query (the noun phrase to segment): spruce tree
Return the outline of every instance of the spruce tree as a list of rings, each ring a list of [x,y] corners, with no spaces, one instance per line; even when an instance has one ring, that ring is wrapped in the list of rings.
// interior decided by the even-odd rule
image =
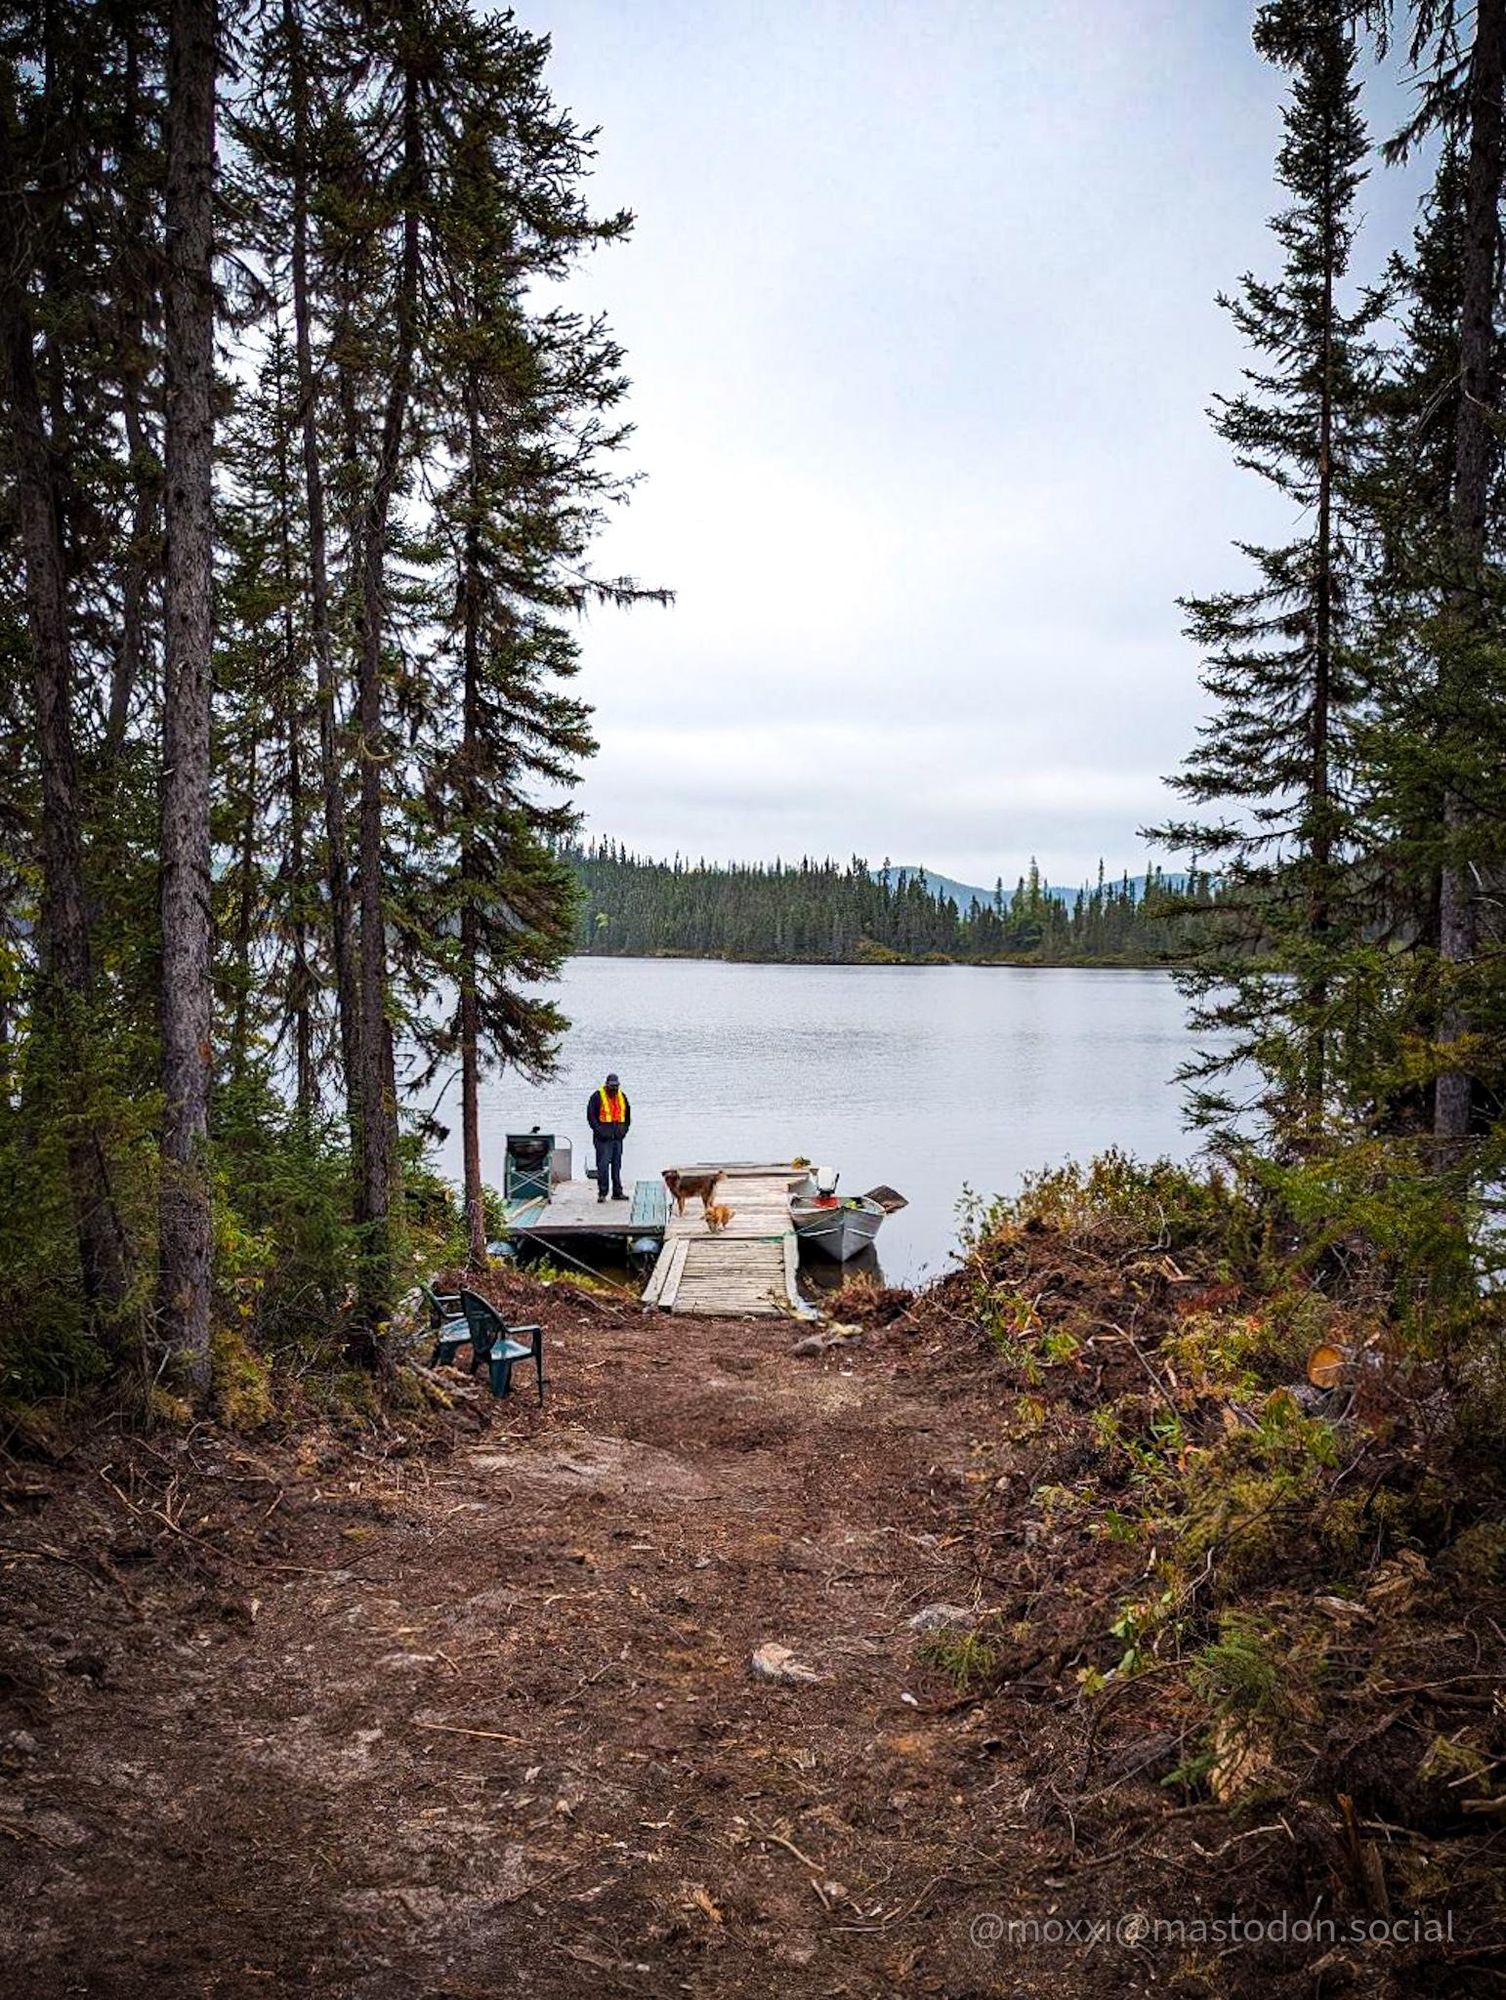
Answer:
[[[1413,539],[1412,579],[1419,610],[1411,647],[1426,663],[1422,679],[1431,713],[1418,731],[1391,734],[1403,768],[1414,773],[1419,747],[1436,773],[1442,803],[1437,830],[1436,946],[1440,975],[1432,1122],[1440,1170],[1468,1169],[1466,1149],[1482,1071],[1502,1069],[1485,1054],[1479,1036],[1491,1007],[1492,969],[1479,963],[1481,884],[1499,874],[1506,845],[1496,800],[1505,764],[1501,717],[1506,704],[1506,679],[1497,487],[1500,471],[1502,284],[1500,209],[1506,165],[1506,0],[1479,0],[1467,24],[1451,2],[1419,11],[1411,54],[1426,63],[1420,112],[1391,149],[1399,154],[1430,129],[1443,136],[1433,221],[1450,250],[1445,302],[1420,290],[1414,328],[1443,334],[1451,367],[1446,472],[1429,490],[1434,506]]]
[[[262,360],[254,378],[240,386],[222,447],[220,637],[216,668],[216,840],[223,857],[217,880],[218,984],[228,1021],[224,1062],[229,1080],[240,1084],[290,1063],[294,1104],[305,1121],[314,1121],[321,1096],[317,1074],[326,1050],[321,994],[330,961],[311,830],[316,818],[313,763],[316,698],[308,625],[310,590],[307,526],[298,467],[297,389],[283,299],[285,273],[269,273],[273,301]]]
[[[162,822],[162,1142],[158,1291],[162,1336],[186,1383],[201,1395],[209,1386],[211,1220],[208,1151],[208,1095],[212,1060],[210,762],[213,551],[214,307],[212,276],[217,15],[214,0],[173,0],[168,58],[165,317],[165,565]]]
[[[1230,1131],[1238,1109],[1217,1081],[1239,1062],[1255,1061],[1264,1076],[1263,1110],[1284,1142],[1312,1144],[1333,1107],[1333,1062],[1343,969],[1358,919],[1346,901],[1349,733],[1358,687],[1354,648],[1364,580],[1356,502],[1370,439],[1377,367],[1372,332],[1385,300],[1374,292],[1346,307],[1343,294],[1368,143],[1358,106],[1355,49],[1346,0],[1271,0],[1256,14],[1255,45],[1268,61],[1292,74],[1276,176],[1292,201],[1270,224],[1284,261],[1274,280],[1245,276],[1238,295],[1222,300],[1254,357],[1243,391],[1214,401],[1213,424],[1236,458],[1301,508],[1304,532],[1279,547],[1239,546],[1256,573],[1250,587],[1184,600],[1189,634],[1204,654],[1203,684],[1214,705],[1200,743],[1172,784],[1198,806],[1224,808],[1218,817],[1175,822],[1156,831],[1162,843],[1210,858],[1224,884],[1215,936],[1190,980],[1200,1027],[1222,1031],[1222,1046],[1193,1065],[1195,1116]]]
[[[205,1386],[211,1298],[209,1176],[252,1232],[288,1219],[265,1191],[339,1172],[323,1144],[321,1107],[344,1100],[356,1236],[330,1229],[311,1296],[334,1303],[358,1270],[357,1350],[374,1361],[404,1267],[396,1048],[417,1036],[437,1053],[426,997],[463,965],[469,1095],[485,1062],[547,1063],[562,1021],[527,989],[569,949],[573,882],[558,849],[590,727],[570,689],[584,604],[633,597],[630,581],[591,578],[586,555],[602,510],[620,497],[622,357],[602,325],[543,305],[543,286],[627,220],[591,217],[579,194],[591,142],[549,98],[544,40],[463,0],[269,0],[223,23],[233,75],[220,172],[213,161],[216,25],[210,0],[23,0],[0,20],[0,379],[8,417],[0,438],[0,682],[12,712],[0,727],[0,1166],[13,1214],[29,1217],[26,1269],[83,1324],[124,1325],[120,1308],[158,1293],[158,1328],[195,1393]],[[133,1247],[160,1243],[159,1283],[133,1282]],[[29,1298],[5,1258],[7,1318],[25,1323]],[[235,361],[215,383],[216,328]],[[210,286],[215,226],[226,251]]]
[[[285,268],[293,337],[297,424],[296,442],[307,564],[302,620],[314,679],[317,720],[317,807],[308,830],[312,853],[322,857],[321,870],[339,1053],[337,1081],[353,1153],[359,1148],[359,997],[349,831],[350,723],[335,633],[338,583],[329,494],[334,453],[329,323],[350,216],[337,194],[337,174],[356,141],[348,100],[358,93],[363,61],[359,23],[338,0],[282,0],[265,11],[246,53],[253,83],[235,123],[240,165],[238,197],[271,268]]]
[[[625,604],[647,594],[627,579],[593,577],[588,550],[603,511],[629,490],[614,461],[630,434],[615,413],[625,390],[621,353],[600,322],[531,302],[541,281],[561,278],[587,250],[625,235],[629,216],[593,217],[580,194],[592,142],[552,102],[541,77],[546,45],[507,22],[488,22],[472,35],[460,73],[466,108],[442,217],[446,279],[425,345],[431,404],[454,471],[434,492],[443,556],[438,595],[459,672],[459,710],[450,725],[453,748],[437,746],[428,800],[447,855],[438,893],[458,932],[455,1012],[442,1038],[460,1053],[465,1203],[471,1258],[485,1262],[478,1089],[484,1068],[508,1064],[527,1077],[548,1073],[563,1024],[557,1008],[527,990],[556,974],[574,939],[574,877],[555,849],[575,824],[567,799],[580,761],[594,750],[586,709],[566,692],[579,658],[571,622],[591,601]]]
[[[86,1302],[110,1322],[132,1286],[134,1258],[100,1088],[111,1067],[100,932],[114,912],[109,883],[94,872],[100,827],[90,782],[89,743],[97,730],[100,690],[109,684],[118,572],[117,504],[125,482],[114,420],[114,327],[107,273],[121,243],[118,156],[99,134],[120,128],[117,8],[62,4],[13,9],[0,31],[0,307],[0,378],[7,416],[2,447],[6,516],[13,524],[25,608],[30,758],[35,768],[38,816],[22,872],[36,871],[41,888],[36,958],[29,968],[29,1084],[21,1105],[23,1120],[41,1105],[51,1130],[25,1135],[25,1150],[55,1139],[65,1156],[81,1286]]]

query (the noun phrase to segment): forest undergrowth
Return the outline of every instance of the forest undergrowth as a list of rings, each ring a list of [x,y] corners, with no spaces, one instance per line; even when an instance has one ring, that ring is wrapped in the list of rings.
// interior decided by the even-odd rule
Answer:
[[[791,1361],[789,1330],[762,1321],[678,1327],[567,1279],[503,1270],[473,1279],[512,1318],[544,1321],[553,1358],[549,1406],[498,1405],[463,1372],[431,1369],[422,1299],[409,1294],[382,1374],[350,1365],[339,1304],[317,1334],[300,1264],[246,1295],[207,1420],[164,1393],[124,1400],[117,1380],[11,1406],[0,1472],[7,1563],[24,1579],[4,1684],[28,1745],[14,1825],[61,1839],[47,1811],[89,1820],[74,1725],[96,1746],[123,1742],[129,1632],[169,1648],[222,1639],[261,1661],[268,1583],[281,1591],[277,1642],[335,1673],[352,1642],[315,1615],[349,1565],[406,1578],[394,1604],[486,1597],[492,1559],[453,1534],[482,1500],[470,1454],[490,1448],[511,1499],[530,1494],[536,1552],[495,1543],[511,1606],[484,1644],[543,1659],[558,1652],[562,1596],[585,1578],[606,1663],[630,1649],[643,1713],[658,1718],[692,1655],[657,1627],[640,1578],[613,1581],[645,1501],[631,1480],[697,1481],[696,1534],[716,1533],[733,1568],[760,1560],[757,1592],[672,1553],[661,1581],[672,1609],[695,1583],[712,1627],[690,1718],[745,1699],[746,1659],[724,1633],[780,1601],[785,1633],[821,1661],[843,1601],[802,1567],[828,1538],[845,1579],[857,1545],[885,1549],[852,1656],[886,1662],[858,1701],[840,1650],[820,1700],[906,1765],[868,1793],[849,1744],[816,1830],[851,1845],[824,1887],[887,1879],[935,1993],[973,1992],[954,1968],[979,1965],[966,1926],[1010,1884],[1018,1910],[1139,1913],[1183,1927],[1104,1954],[1021,1958],[1045,1991],[1119,1992],[1133,1965],[1178,1994],[1370,1990],[1392,1995],[1483,1991],[1506,1950],[1500,1847],[1506,1804],[1506,1539],[1497,1301],[1449,1306],[1420,1288],[1374,1218],[1315,1232],[1286,1192],[1113,1155],[1035,1178],[1016,1201],[974,1205],[958,1268],[921,1292],[851,1284],[824,1354]],[[423,1271],[449,1283],[465,1273],[463,1219],[437,1186],[412,1230]],[[379,1677],[365,1695],[369,1728],[412,1730],[402,1691]],[[232,1698],[214,1647],[194,1660],[202,1719]],[[403,1495],[388,1517],[343,1511],[396,1466]],[[747,1725],[758,1756],[812,1719],[783,1711]],[[630,1482],[615,1502],[575,1487],[603,1454]],[[352,1713],[308,1693],[305,1722],[341,1743]],[[687,1768],[685,1840],[719,1808]],[[1331,1931],[1218,1938],[1233,1915],[1246,1925],[1327,1924]],[[715,1843],[665,1863],[696,1882],[717,1866]],[[496,1721],[444,1712],[468,1750]],[[155,1910],[170,1862],[159,1856],[137,1900]],[[915,1770],[940,1760],[920,1833]],[[727,1949],[754,1949],[751,1917],[726,1922]],[[941,1596],[940,1618],[913,1628],[900,1610]],[[386,1661],[444,1660],[447,1638]],[[79,1700],[73,1660],[104,1661]],[[334,1918],[331,1951],[358,1950]],[[231,1724],[214,1755],[239,1756]]]
[[[962,1267],[917,1296],[876,1292],[857,1316],[893,1323],[937,1384],[988,1384],[997,1400],[999,1450],[983,1454],[955,1511],[955,1532],[970,1538],[992,1608],[975,1630],[931,1639],[932,1662],[991,1703],[1034,1713],[1038,1777],[1069,1794],[1074,1840],[1090,1844],[1123,1829],[1127,1784],[1161,1788],[1169,1811],[1222,1807],[1243,1850],[1249,1906],[1333,1913],[1364,1923],[1467,1928],[1483,1966],[1503,1949],[1502,1830],[1506,1815],[1506,1502],[1500,1298],[1445,1312],[1412,1285],[1406,1264],[1356,1228],[1298,1229],[1289,1206],[1266,1191],[1112,1155],[1037,1177],[1016,1202],[973,1205]]]

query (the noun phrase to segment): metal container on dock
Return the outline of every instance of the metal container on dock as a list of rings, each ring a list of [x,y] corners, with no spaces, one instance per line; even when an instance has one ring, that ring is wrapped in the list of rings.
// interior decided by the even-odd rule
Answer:
[[[549,1200],[553,1158],[555,1147],[554,1135],[534,1131],[526,1134],[508,1133],[505,1140],[503,1197],[508,1201]]]

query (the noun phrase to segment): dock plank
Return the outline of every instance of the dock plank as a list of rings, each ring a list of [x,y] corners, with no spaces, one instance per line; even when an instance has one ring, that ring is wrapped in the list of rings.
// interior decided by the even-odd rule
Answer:
[[[796,1241],[789,1214],[788,1191],[802,1171],[784,1164],[704,1162],[681,1172],[720,1172],[717,1200],[734,1213],[725,1230],[709,1230],[700,1198],[689,1199],[682,1214],[668,1207],[663,1248],[643,1297],[645,1305],[681,1315],[814,1317],[800,1298],[796,1282]]]
[[[668,1190],[661,1178],[653,1180],[640,1180],[635,1183],[631,1210],[630,1225],[635,1232],[660,1234],[666,1225],[668,1210]]]
[[[600,1202],[594,1180],[567,1181],[554,1185],[547,1203],[537,1197],[505,1204],[503,1232],[543,1240],[573,1236],[623,1238],[639,1235],[660,1235],[664,1229],[667,1194],[661,1179],[635,1181],[631,1200]]]
[[[643,1301],[646,1306],[657,1306],[665,1310],[670,1309],[689,1248],[688,1239],[680,1239],[665,1246],[656,1262],[643,1295]]]

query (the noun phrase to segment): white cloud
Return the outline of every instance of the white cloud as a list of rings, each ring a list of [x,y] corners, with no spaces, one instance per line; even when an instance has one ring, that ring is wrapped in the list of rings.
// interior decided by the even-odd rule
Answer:
[[[1251,266],[1268,270],[1280,81],[1253,56],[1245,0],[1061,0],[1024,9],[986,0],[716,0],[523,0],[522,18],[554,35],[553,88],[584,122],[601,124],[598,203],[638,211],[636,236],[596,261],[574,289],[607,311],[628,352],[643,486],[602,542],[600,564],[679,591],[674,609],[592,617],[582,681],[603,745],[580,798],[591,825],[644,851],[768,859],[776,853],[890,854],[972,879],[1013,878],[1033,850],[1060,880],[1144,859],[1135,829],[1168,809],[1160,781],[1192,744],[1202,700],[1174,598],[1239,577],[1230,540],[1288,533],[1285,510],[1229,465],[1203,414],[1212,391],[1234,386],[1242,357],[1213,296]],[[1365,196],[1391,240],[1405,227],[1407,189],[1379,176]]]

